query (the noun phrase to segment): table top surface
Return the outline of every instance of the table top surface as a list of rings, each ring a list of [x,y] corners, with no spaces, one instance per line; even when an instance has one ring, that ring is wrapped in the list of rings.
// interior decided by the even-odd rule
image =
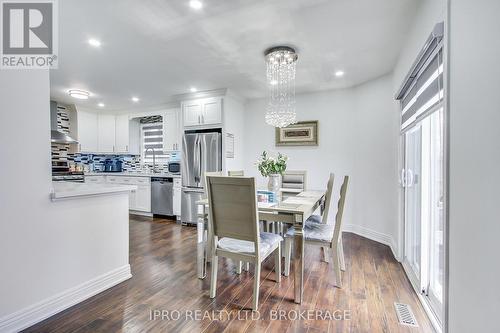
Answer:
[[[307,214],[312,212],[318,205],[326,193],[326,191],[318,190],[309,190],[301,192],[296,196],[290,197],[280,202],[276,203],[266,203],[258,202],[258,208],[259,212],[278,213],[301,214]],[[208,205],[208,200],[207,198],[195,202],[200,205]]]

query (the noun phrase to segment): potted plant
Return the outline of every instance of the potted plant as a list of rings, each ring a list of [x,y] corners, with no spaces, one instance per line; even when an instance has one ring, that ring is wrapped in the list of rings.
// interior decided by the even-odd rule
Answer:
[[[279,190],[280,186],[280,177],[284,172],[286,170],[288,157],[280,153],[279,152],[276,158],[270,157],[266,151],[264,151],[257,162],[258,169],[263,177],[269,177],[268,185],[268,189],[275,192]]]

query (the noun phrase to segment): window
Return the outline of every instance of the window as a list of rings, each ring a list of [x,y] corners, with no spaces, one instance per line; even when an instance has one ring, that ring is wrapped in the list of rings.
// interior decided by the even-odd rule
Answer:
[[[159,165],[167,163],[170,155],[163,152],[163,126],[162,122],[156,122],[154,123],[147,123],[141,125],[141,158],[143,164],[153,165],[153,149],[154,151],[156,165]]]

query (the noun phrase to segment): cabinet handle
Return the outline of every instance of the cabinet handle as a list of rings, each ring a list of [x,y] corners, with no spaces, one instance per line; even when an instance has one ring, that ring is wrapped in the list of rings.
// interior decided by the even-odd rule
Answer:
[[[79,144],[79,150],[81,153],[81,144]]]
[[[204,115],[201,116],[202,120],[203,125],[205,123],[204,119]]]
[[[130,151],[129,150],[129,146],[127,144],[126,146],[126,152]]]
[[[198,115],[198,123],[200,124],[201,123],[200,119],[200,115]]]

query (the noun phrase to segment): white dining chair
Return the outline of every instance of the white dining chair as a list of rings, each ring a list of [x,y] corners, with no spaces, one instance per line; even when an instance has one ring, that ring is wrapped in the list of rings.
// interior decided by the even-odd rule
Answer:
[[[282,177],[281,186],[280,190],[282,195],[282,200],[285,200],[286,198],[295,196],[306,189],[306,185],[307,173],[306,171],[298,170],[288,170],[283,173]]]
[[[268,256],[274,253],[275,257],[275,270],[277,283],[281,282],[281,236],[276,234],[260,232],[259,227],[255,182],[255,178],[235,177],[207,176],[207,182],[209,213],[209,222],[212,232],[211,265],[210,298],[214,298],[216,294],[218,262],[218,257],[222,256],[237,261],[250,262],[254,264],[254,284],[252,309],[257,311],[258,307],[260,280],[261,264]]]
[[[244,263],[240,261],[238,262],[237,263],[237,267],[236,272],[239,274],[241,274],[242,270],[242,268],[246,271],[248,272],[250,268],[249,266],[249,262]],[[231,177],[244,177],[244,171],[242,170],[228,170],[228,176]]]
[[[336,286],[342,288],[341,274],[341,270],[345,270],[345,263],[342,242],[342,220],[348,184],[349,176],[345,176],[340,192],[340,197],[338,203],[338,208],[334,224],[328,222],[328,213],[332,195],[334,175],[330,173],[326,196],[325,209],[322,218],[316,215],[311,216],[304,224],[304,236],[305,244],[320,246],[324,249],[324,260],[328,263],[328,252],[332,253],[333,262],[336,278]],[[284,275],[288,277],[290,270],[291,251],[294,233],[294,229],[290,228],[285,236],[285,270]]]
[[[243,177],[244,175],[244,171],[242,170],[228,170],[228,176],[233,177]]]

